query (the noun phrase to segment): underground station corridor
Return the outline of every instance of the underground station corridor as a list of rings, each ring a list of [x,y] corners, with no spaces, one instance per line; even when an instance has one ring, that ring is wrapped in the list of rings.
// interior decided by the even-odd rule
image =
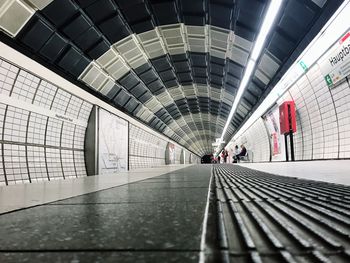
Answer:
[[[0,263],[35,262],[133,262],[266,263],[350,262],[350,0],[332,0],[0,0]]]
[[[350,179],[347,185],[337,184],[286,176],[280,176],[243,167],[225,164],[191,166],[158,176],[143,180],[40,205],[0,215],[1,232],[0,239],[1,249],[0,262],[47,262],[53,260],[59,262],[350,262]]]

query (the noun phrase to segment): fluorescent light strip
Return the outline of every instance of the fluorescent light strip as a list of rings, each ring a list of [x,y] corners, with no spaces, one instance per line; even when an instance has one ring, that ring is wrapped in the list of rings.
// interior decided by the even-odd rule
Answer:
[[[334,42],[337,39],[349,28],[348,15],[350,12],[350,1],[348,0],[343,3],[320,31],[318,34],[295,61],[282,78],[276,85],[267,97],[240,130],[235,134],[234,139],[236,139],[240,136],[278,100],[291,86],[299,77],[305,73],[298,63],[302,60],[309,68],[313,66]]]
[[[269,6],[259,33],[252,52],[250,58],[251,59],[255,61],[259,58],[262,49],[265,43],[266,38],[269,33],[272,26],[276,18],[283,0],[272,0]]]
[[[272,0],[270,3],[267,11],[257,39],[250,57],[241,82],[235,99],[222,133],[220,141],[223,141],[223,139],[229,126],[235,112],[237,108],[239,102],[246,88],[251,76],[256,64],[256,61],[259,57],[262,49],[265,43],[266,38],[277,16],[279,10],[281,6],[283,0]]]
[[[237,94],[230,112],[226,123],[221,136],[220,141],[222,141],[225,134],[231,121],[236,109],[245,89],[248,83],[252,73],[255,66],[255,62],[251,60],[249,60],[246,68],[245,73],[243,77],[239,88]]]

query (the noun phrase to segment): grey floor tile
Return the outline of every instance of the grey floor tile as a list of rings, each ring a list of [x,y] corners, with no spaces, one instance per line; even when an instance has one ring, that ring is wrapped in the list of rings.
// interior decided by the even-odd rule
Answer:
[[[188,174],[190,175],[182,174],[168,174],[160,176],[154,178],[148,179],[146,180],[162,180],[162,179],[174,181],[201,181],[205,180],[209,181],[210,177],[210,175],[208,172],[207,174],[195,175]]]
[[[34,253],[36,252],[16,253],[0,253],[0,262],[5,263],[15,263],[28,262],[43,263],[52,262],[90,263],[107,263],[111,262],[126,263],[139,263],[148,262],[152,263],[161,262],[176,262],[187,263],[198,262],[198,252],[161,252],[157,251],[151,252],[139,252],[134,252],[56,252]]]
[[[131,188],[191,188],[198,187],[205,188],[209,188],[209,180],[207,181],[169,181],[171,180],[165,181],[158,181],[146,180],[148,181],[144,181],[133,184],[131,184],[127,185]]]
[[[152,178],[151,180],[168,179],[175,181],[201,181],[205,180],[209,181],[211,173],[211,171],[210,167],[204,166],[196,166],[194,167],[189,167],[185,169],[181,170],[180,170],[166,174]]]
[[[208,190],[207,188],[178,188],[180,189],[172,188],[151,188],[122,186],[111,189],[88,194],[52,203],[50,204],[71,204],[94,203],[127,203],[142,202],[146,203],[151,202],[198,202],[196,201],[204,202],[207,196]]]
[[[166,203],[150,203],[75,205],[50,205],[32,208],[0,216],[0,250],[14,250],[27,249],[31,250],[86,249],[199,249],[202,223],[204,214],[205,202],[187,203],[170,202]]]

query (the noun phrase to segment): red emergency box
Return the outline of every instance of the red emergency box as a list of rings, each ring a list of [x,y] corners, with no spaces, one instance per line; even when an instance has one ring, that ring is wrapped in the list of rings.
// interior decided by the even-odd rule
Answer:
[[[296,132],[296,116],[295,105],[294,101],[285,101],[279,106],[280,126],[280,134],[284,134],[291,132],[289,131]]]

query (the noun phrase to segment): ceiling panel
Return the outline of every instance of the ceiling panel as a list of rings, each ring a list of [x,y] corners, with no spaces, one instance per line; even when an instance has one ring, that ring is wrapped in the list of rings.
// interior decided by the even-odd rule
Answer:
[[[0,24],[1,36],[18,48],[33,56],[40,63],[47,65],[68,79],[79,81],[82,87],[112,103],[121,110],[147,123],[153,128],[176,140],[195,153],[202,155],[212,149],[211,142],[216,138],[220,137],[245,70],[246,65],[269,1],[265,0],[246,0],[242,1],[226,0],[146,0],[138,1],[116,0],[5,0],[0,3]],[[290,56],[297,57],[303,39],[309,38],[308,33],[315,23],[320,28],[331,14],[330,9],[334,10],[343,1],[285,0],[275,27],[269,36],[247,89],[243,95],[228,131],[231,136],[266,95],[275,79],[287,70]],[[312,28],[312,32],[317,32],[317,28]]]

